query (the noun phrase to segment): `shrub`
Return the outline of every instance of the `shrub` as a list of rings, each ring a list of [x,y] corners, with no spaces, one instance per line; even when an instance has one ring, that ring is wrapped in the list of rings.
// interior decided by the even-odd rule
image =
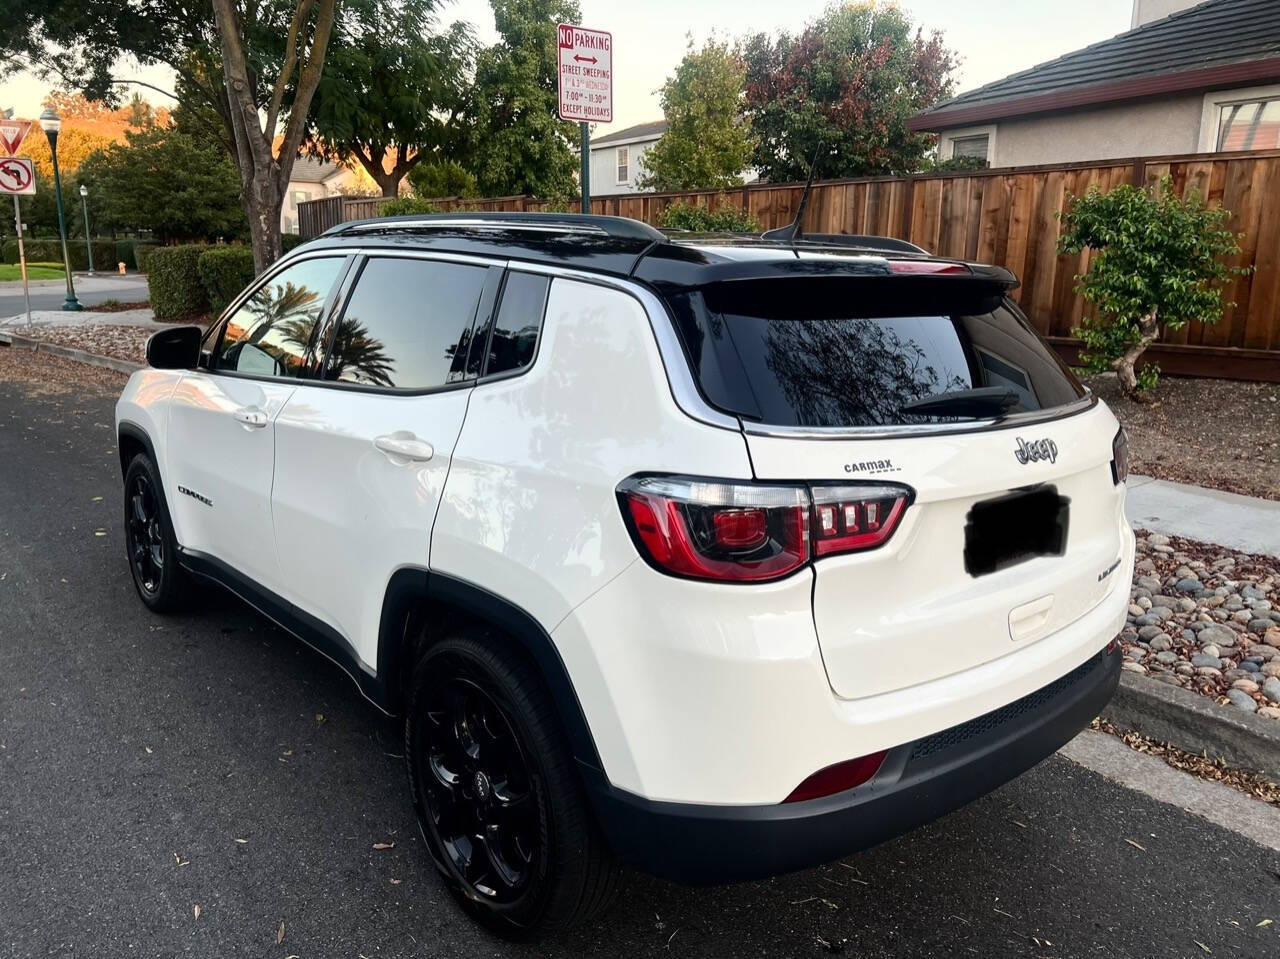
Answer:
[[[251,247],[239,245],[211,246],[198,256],[197,267],[211,312],[218,314],[253,280],[256,274]]]
[[[160,320],[176,320],[209,312],[208,296],[202,283],[199,268],[199,257],[209,248],[204,245],[184,245],[168,247],[157,247],[146,255],[150,301],[155,317]]]
[[[752,233],[760,231],[754,216],[733,207],[724,207],[714,210],[678,201],[664,209],[659,217],[659,225],[664,228],[703,233]]]
[[[281,248],[282,254],[287,253],[299,246],[307,240],[297,234],[287,233],[281,235]]]
[[[27,263],[46,262],[62,264],[63,258],[61,242],[56,238],[27,238],[24,242]],[[92,241],[95,270],[115,269],[114,241],[98,239]],[[88,251],[83,240],[72,238],[68,244],[68,256],[73,271],[83,271],[88,269],[89,262]],[[15,264],[19,262],[18,243],[16,237],[5,241],[3,247],[3,258],[6,263]]]
[[[158,248],[158,244],[145,242],[136,242],[133,244],[134,260],[137,270],[144,273],[148,271],[148,258],[150,253]]]
[[[1087,247],[1093,251],[1088,273],[1076,276],[1076,291],[1095,306],[1099,314],[1074,331],[1085,344],[1080,357],[1094,371],[1115,370],[1125,393],[1132,396],[1155,387],[1159,370],[1149,365],[1135,373],[1135,365],[1146,348],[1167,331],[1180,329],[1192,320],[1215,325],[1223,311],[1222,285],[1247,270],[1226,264],[1223,259],[1239,252],[1237,236],[1223,226],[1231,214],[1222,208],[1208,208],[1194,189],[1182,198],[1174,192],[1172,179],[1166,176],[1150,190],[1125,184],[1105,194],[1094,188],[1084,197],[1072,197],[1062,219],[1059,253],[1078,254]]]
[[[114,242],[115,252],[113,266],[119,263],[123,262],[127,269],[137,269],[137,265],[134,250],[134,241],[131,239],[121,239]]]
[[[420,214],[430,214],[442,212],[437,206],[421,198],[410,196],[402,196],[394,199],[382,205],[379,210],[379,216],[395,216]]]

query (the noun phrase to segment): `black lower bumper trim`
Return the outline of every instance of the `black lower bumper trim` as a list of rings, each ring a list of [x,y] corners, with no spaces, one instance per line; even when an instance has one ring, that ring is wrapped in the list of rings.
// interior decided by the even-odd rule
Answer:
[[[868,784],[833,796],[790,804],[730,807],[649,801],[598,781],[588,783],[599,823],[618,857],[629,865],[661,877],[694,885],[751,880],[822,864],[882,842],[957,809],[1031,768],[1069,741],[1101,711],[1117,687],[1122,654],[1116,649],[1100,653],[1058,680],[1020,700],[964,724],[893,750],[875,780]]]

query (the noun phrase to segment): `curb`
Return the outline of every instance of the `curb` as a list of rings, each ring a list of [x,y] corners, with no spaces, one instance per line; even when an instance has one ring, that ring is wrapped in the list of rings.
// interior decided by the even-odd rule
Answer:
[[[15,348],[25,349],[58,356],[90,365],[107,368],[127,375],[144,368],[143,364],[136,363],[111,357],[102,356],[77,349],[48,343],[9,332],[0,331],[0,343]]]
[[[1193,753],[1223,758],[1232,765],[1256,771],[1280,783],[1280,721],[1250,714],[1234,707],[1223,706],[1197,693],[1124,671],[1115,695],[1102,712],[1103,717],[1122,730],[1133,731]]]

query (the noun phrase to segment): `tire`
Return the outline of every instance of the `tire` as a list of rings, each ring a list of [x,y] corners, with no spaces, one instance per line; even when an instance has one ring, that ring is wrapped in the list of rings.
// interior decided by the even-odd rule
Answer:
[[[191,595],[191,586],[185,573],[178,564],[178,554],[171,519],[156,468],[146,453],[138,453],[130,462],[126,470],[124,484],[124,526],[126,554],[135,587],[143,603],[154,612],[162,613],[180,610],[188,606]]]
[[[481,631],[449,638],[429,647],[414,669],[405,726],[405,756],[415,812],[437,869],[463,908],[496,934],[525,942],[559,932],[587,921],[604,910],[615,896],[621,873],[593,819],[565,737],[544,684],[533,665],[498,638]]]

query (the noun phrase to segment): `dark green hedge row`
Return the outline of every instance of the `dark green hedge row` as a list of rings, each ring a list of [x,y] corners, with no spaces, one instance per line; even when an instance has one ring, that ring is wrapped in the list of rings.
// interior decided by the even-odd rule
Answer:
[[[148,252],[145,258],[151,306],[157,320],[174,320],[201,315],[208,312],[208,298],[201,281],[198,265],[199,257],[210,247],[195,244],[189,245],[158,247]]]
[[[210,311],[216,314],[221,312],[256,276],[251,247],[239,245],[213,246],[200,255],[197,264],[200,280],[205,292]]]
[[[24,240],[26,258],[28,263],[43,262],[62,263],[63,259],[61,244],[57,238],[37,238]],[[104,271],[114,271],[116,267],[114,240],[106,239],[93,240],[94,269]],[[68,254],[73,271],[83,271],[88,269],[89,263],[88,251],[83,240],[72,239],[68,246]],[[2,255],[5,263],[14,264],[20,262],[17,238],[11,238],[4,241]]]

